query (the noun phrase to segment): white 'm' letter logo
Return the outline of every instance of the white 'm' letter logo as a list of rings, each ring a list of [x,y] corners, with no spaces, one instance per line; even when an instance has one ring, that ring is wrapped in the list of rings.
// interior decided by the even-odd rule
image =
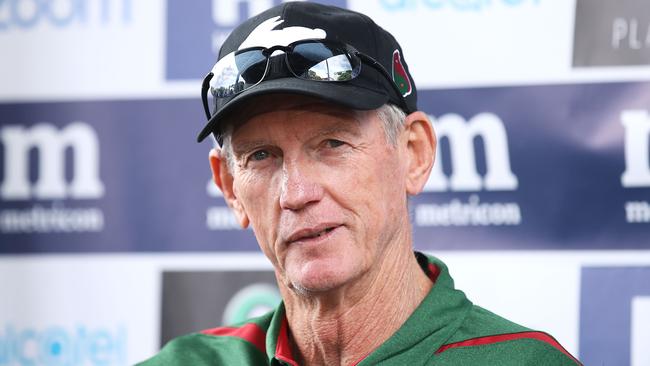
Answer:
[[[4,165],[4,181],[0,187],[0,196],[7,200],[17,200],[34,198],[41,199],[62,199],[67,197],[81,199],[101,198],[104,192],[104,186],[99,178],[99,145],[96,133],[88,124],[80,122],[74,122],[59,131],[53,125],[42,123],[27,129],[23,126],[12,125],[4,126],[0,131],[0,140],[5,148]],[[29,152],[34,147],[38,152],[38,171],[37,180],[32,188],[29,179]],[[65,182],[65,152],[67,148],[71,148],[73,159],[73,176],[69,186]]]
[[[650,186],[650,116],[647,111],[641,110],[630,110],[621,112],[621,122],[625,129],[625,170],[621,177],[622,187],[646,187]]]
[[[456,114],[448,114],[440,117],[437,121],[430,116],[439,140],[446,137],[449,141],[452,173],[448,179],[443,173],[442,166],[441,152],[439,146],[437,152],[437,161],[433,168],[431,175],[423,191],[444,191],[448,189],[456,191],[477,191],[483,188],[490,190],[515,190],[518,186],[518,179],[511,171],[506,131],[502,121],[495,115],[491,113],[483,113],[475,116],[467,122],[460,116]],[[478,173],[476,166],[476,158],[473,141],[478,135],[482,138],[485,149],[486,174],[483,180]]]

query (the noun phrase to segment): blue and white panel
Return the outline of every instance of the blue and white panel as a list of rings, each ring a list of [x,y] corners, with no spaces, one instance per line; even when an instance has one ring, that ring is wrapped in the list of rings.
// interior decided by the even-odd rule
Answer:
[[[257,314],[277,302],[271,266],[258,250],[252,230],[240,230],[212,182],[206,158],[212,142],[193,142],[205,119],[199,97],[201,78],[211,68],[223,39],[239,22],[281,1],[273,0],[207,0],[191,3],[178,0],[16,0],[0,2],[0,294],[0,365],[128,365],[154,354],[164,342],[176,335]],[[525,325],[548,331],[586,364],[650,365],[650,326],[650,140],[650,7],[645,1],[457,0],[341,0],[323,2],[362,11],[397,36],[418,86],[420,108],[429,115],[440,139],[436,165],[423,193],[410,201],[415,247],[446,260],[458,285],[474,302]],[[175,301],[182,288],[192,301]]]

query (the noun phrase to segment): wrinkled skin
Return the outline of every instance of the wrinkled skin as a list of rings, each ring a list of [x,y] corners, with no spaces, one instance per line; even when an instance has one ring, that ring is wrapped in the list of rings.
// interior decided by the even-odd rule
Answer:
[[[391,335],[406,319],[428,292],[431,284],[418,265],[412,253],[412,243],[406,196],[419,193],[427,180],[433,161],[435,137],[425,114],[417,111],[406,117],[404,130],[400,133],[395,144],[388,142],[382,123],[375,111],[356,112],[307,97],[274,95],[270,97],[258,97],[248,110],[238,112],[231,141],[235,164],[230,170],[222,153],[212,150],[210,158],[215,180],[242,227],[251,225],[262,250],[273,264],[284,301],[292,333],[296,335],[299,359],[309,364],[342,364],[368,353]],[[370,316],[386,320],[381,324],[372,324],[362,320]]]

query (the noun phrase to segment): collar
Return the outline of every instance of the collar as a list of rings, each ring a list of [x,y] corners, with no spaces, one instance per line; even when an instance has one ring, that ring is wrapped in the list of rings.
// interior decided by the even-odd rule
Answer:
[[[454,283],[445,264],[435,257],[415,252],[418,261],[423,270],[435,284],[421,303],[402,326],[384,343],[364,358],[356,362],[352,366],[374,365],[385,360],[397,361],[402,356],[406,357],[413,351],[419,353],[432,353],[443,345],[460,326],[471,308],[472,304],[461,291],[454,289]],[[267,333],[266,344],[267,355],[271,365],[279,365],[298,366],[292,354],[289,338],[289,328],[283,302],[274,313]]]
[[[298,366],[298,363],[294,360],[289,339],[289,329],[288,322],[286,317],[284,304],[282,301],[279,306],[273,314],[267,333],[266,342],[266,350],[270,365],[281,365]]]

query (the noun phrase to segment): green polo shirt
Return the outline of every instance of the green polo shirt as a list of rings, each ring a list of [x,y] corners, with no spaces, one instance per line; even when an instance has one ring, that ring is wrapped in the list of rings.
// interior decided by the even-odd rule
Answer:
[[[434,283],[430,292],[403,325],[386,341],[367,356],[353,364],[357,366],[378,365],[533,365],[580,365],[579,361],[573,357],[552,337],[545,333],[531,330],[502,318],[470,302],[462,292],[456,289],[446,266],[436,258],[416,253],[420,265]],[[219,327],[180,337],[171,341],[154,357],[140,364],[144,366],[165,365],[285,365],[298,366],[293,358],[290,346],[288,324],[282,303],[275,311],[233,327]]]

